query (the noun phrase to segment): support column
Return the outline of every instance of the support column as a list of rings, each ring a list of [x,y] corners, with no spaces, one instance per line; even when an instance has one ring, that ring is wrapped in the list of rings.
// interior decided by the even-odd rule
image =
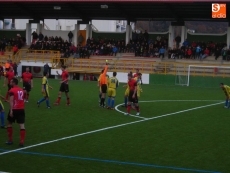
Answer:
[[[41,31],[42,34],[42,28],[43,28],[42,24],[38,23],[37,26],[37,33],[38,35]]]
[[[230,22],[229,25],[227,29],[227,41],[226,39],[227,48],[229,48],[230,46]]]
[[[169,27],[169,33],[168,44],[168,48],[169,46],[172,50],[173,49],[174,41],[175,37],[174,32],[175,27],[171,25]]]
[[[182,26],[181,29],[181,41],[182,45],[183,43],[187,38],[187,30],[186,26]]]
[[[129,33],[130,37],[129,35],[130,39],[132,39],[133,32],[131,24],[129,29],[130,31],[130,35]]]
[[[0,29],[3,29],[4,20],[1,20],[0,18]]]
[[[126,27],[126,45],[130,40],[130,24],[127,24]]]
[[[80,24],[75,24],[75,27],[73,35],[75,36],[73,36],[74,40],[74,45],[77,46],[78,42],[78,35],[80,28]]]
[[[15,24],[15,18],[12,19],[11,29],[16,29]]]
[[[90,23],[89,26],[89,36],[91,40],[92,37],[92,23]]]
[[[91,25],[90,24],[86,24],[86,40],[90,37],[90,33],[91,27],[90,29]]]
[[[32,24],[28,23],[26,25],[26,41],[27,45],[30,45],[31,43],[31,33],[32,35],[31,30],[31,25]]]

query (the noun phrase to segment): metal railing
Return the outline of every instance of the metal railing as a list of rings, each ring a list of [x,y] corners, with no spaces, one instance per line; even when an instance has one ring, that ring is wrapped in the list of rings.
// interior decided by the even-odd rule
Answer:
[[[18,63],[23,60],[30,62],[43,62],[51,63],[52,68],[59,68],[62,64],[67,66],[70,71],[80,72],[81,71],[96,71],[100,72],[104,67],[105,63],[105,59],[83,59],[65,58],[61,58],[61,55],[59,51],[41,50],[36,50],[20,49],[15,55],[11,56],[11,60]],[[138,67],[141,73],[156,74],[160,74],[169,75],[167,74],[175,75],[179,73],[183,75],[187,75],[188,71],[188,65],[200,65],[199,62],[190,63],[178,62],[146,61],[134,59],[130,60],[124,60],[120,59],[118,60],[114,60],[108,56],[109,63],[109,67],[112,71],[123,72],[131,72],[129,71],[135,72]],[[202,64],[202,66],[216,66],[216,68],[192,68],[189,75],[196,76],[214,76],[212,77],[218,76],[225,77],[230,76],[230,68],[217,68],[220,67],[228,67],[228,65],[210,64]],[[1,58],[1,63],[4,63],[10,57],[2,55]]]

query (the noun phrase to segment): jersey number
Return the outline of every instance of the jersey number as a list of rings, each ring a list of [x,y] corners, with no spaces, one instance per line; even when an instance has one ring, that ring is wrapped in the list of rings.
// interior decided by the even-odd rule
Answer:
[[[18,91],[18,100],[23,100],[24,99],[23,94],[24,96],[23,91]]]
[[[116,83],[115,79],[111,79],[111,83]]]

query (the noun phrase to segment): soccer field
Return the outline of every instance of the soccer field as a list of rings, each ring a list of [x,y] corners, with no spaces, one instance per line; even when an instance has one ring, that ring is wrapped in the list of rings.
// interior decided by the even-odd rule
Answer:
[[[224,108],[224,101],[225,97],[223,92],[219,87],[218,82],[215,88],[190,87],[158,85],[142,85],[143,91],[140,100],[140,116],[135,116],[135,111],[132,110],[132,116],[124,116],[125,108],[121,107],[125,89],[120,85],[117,91],[117,95],[115,103],[117,110],[109,110],[98,107],[98,88],[96,82],[74,81],[70,81],[70,93],[71,105],[66,107],[66,101],[63,94],[60,106],[53,106],[48,110],[43,102],[39,108],[36,105],[37,100],[41,98],[41,79],[34,79],[34,87],[30,95],[29,103],[26,103],[26,131],[25,148],[18,148],[19,138],[19,127],[15,123],[13,135],[14,144],[8,147],[4,143],[7,139],[6,129],[0,129],[0,171],[15,173],[48,173],[52,172],[57,173],[61,172],[94,173],[151,173],[155,172],[159,173],[200,172],[208,173],[221,172],[226,173],[230,172],[230,159],[229,155],[230,151],[230,130],[229,126],[230,118],[230,110]],[[56,99],[59,87],[59,81],[50,79],[49,82],[54,89],[50,91],[52,105]],[[4,102],[6,112],[8,112],[8,105]],[[4,94],[6,89],[4,87],[1,94]]]

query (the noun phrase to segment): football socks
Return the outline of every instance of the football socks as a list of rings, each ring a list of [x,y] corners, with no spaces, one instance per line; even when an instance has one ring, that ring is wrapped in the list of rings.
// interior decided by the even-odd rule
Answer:
[[[1,119],[1,125],[2,127],[5,126],[4,117],[4,112],[2,112],[0,113]]]
[[[228,105],[228,99],[226,99],[225,104],[226,108]]]
[[[107,105],[110,107],[112,107],[110,105],[111,101],[111,97],[108,97]]]
[[[127,113],[130,114],[131,105],[128,105],[127,108]]]
[[[49,107],[50,107],[49,100],[50,99],[46,99],[46,106]]]
[[[128,100],[126,96],[124,99],[124,103],[126,107],[127,106],[127,102]]]
[[[20,144],[24,144],[25,137],[26,133],[26,130],[25,129],[21,129],[20,132]]]
[[[70,98],[67,98],[67,104],[70,104]]]
[[[111,108],[115,108],[114,107],[115,100],[113,98],[111,101]]]
[[[12,127],[7,127],[8,141],[8,142],[12,142],[12,137],[13,131]]]

